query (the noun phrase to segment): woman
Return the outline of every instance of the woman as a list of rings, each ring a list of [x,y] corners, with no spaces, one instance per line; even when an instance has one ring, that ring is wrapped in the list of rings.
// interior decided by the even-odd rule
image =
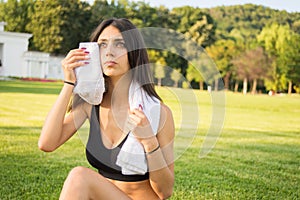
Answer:
[[[131,79],[139,83],[146,94],[152,98],[161,100],[154,89],[154,85],[150,81],[148,56],[143,43],[143,39],[134,25],[126,19],[117,19],[113,18],[102,22],[95,30],[91,38],[91,42],[98,42],[100,50],[100,59],[105,79],[106,90],[100,106],[93,106],[86,103],[82,106],[73,107],[69,114],[65,115],[76,80],[74,69],[78,67],[83,67],[89,61],[88,52],[83,49],[71,50],[62,62],[62,66],[64,73],[65,82],[56,102],[47,117],[41,133],[38,146],[42,150],[48,152],[53,151],[68,140],[88,117],[90,121],[90,135],[100,136],[92,144],[87,144],[87,157],[90,163],[98,169],[99,173],[84,167],[76,167],[72,169],[65,182],[59,199],[166,199],[170,197],[173,191],[174,179],[173,149],[174,125],[172,114],[169,108],[160,101],[159,126],[157,134],[154,134],[149,121],[142,108],[130,108],[130,103],[128,99],[128,93]],[[143,147],[148,167],[148,172],[144,174],[129,175],[123,174],[119,167],[115,163],[103,164],[92,151],[97,148],[101,149],[99,157],[103,154],[113,155],[118,152],[127,139],[129,130],[133,131],[134,136]],[[119,110],[115,118],[112,113]],[[96,113],[97,119],[93,116],[92,112]],[[117,91],[117,98],[113,97]]]

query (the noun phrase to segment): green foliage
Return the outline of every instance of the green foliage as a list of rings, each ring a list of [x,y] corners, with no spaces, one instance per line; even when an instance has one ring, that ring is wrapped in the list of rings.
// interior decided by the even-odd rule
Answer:
[[[157,7],[152,7],[144,1],[114,0],[110,1],[104,0],[97,0],[91,5],[85,1],[75,0],[47,0],[43,1],[33,0],[1,0],[0,5],[0,21],[7,21],[6,31],[28,32],[33,34],[29,46],[30,50],[35,50],[64,55],[70,50],[78,47],[79,42],[89,40],[89,35],[102,20],[113,17],[122,17],[130,19],[137,27],[158,27],[171,29],[183,34],[187,40],[180,48],[185,49],[189,46],[189,42],[205,47],[208,53],[213,59],[219,69],[225,84],[225,89],[232,88],[232,84],[239,75],[232,66],[231,61],[238,55],[257,48],[260,46],[265,48],[275,63],[264,70],[270,75],[265,81],[268,89],[272,88],[279,91],[285,91],[289,84],[299,89],[299,77],[292,74],[298,74],[297,59],[298,47],[294,45],[299,42],[290,42],[294,34],[300,35],[300,12],[290,13],[273,9],[263,6],[250,4],[231,6],[223,6],[207,9],[194,8],[189,6],[178,7],[170,10],[163,6]],[[186,77],[189,62],[197,56],[195,51],[187,51],[192,55],[185,55],[185,58],[170,52],[161,53],[157,50],[152,50],[158,52],[154,59],[163,59],[167,65],[174,69],[180,69],[181,74]],[[194,77],[193,82],[199,82]],[[152,63],[157,62],[152,59]]]
[[[201,77],[201,73],[198,69],[197,71],[196,65],[195,67],[192,63],[189,63],[187,70],[187,72],[186,77],[189,82],[190,82],[194,81],[199,82],[199,86],[200,90],[203,90],[203,84],[204,80],[202,76]]]
[[[174,82],[174,87],[178,87],[178,83],[182,78],[182,76],[180,72],[180,69],[173,69],[170,75],[170,77]]]
[[[92,25],[90,30],[93,30],[99,23],[105,19],[106,19],[114,17],[120,18],[123,17],[127,18],[127,12],[129,8],[129,4],[127,0],[118,1],[123,3],[116,3],[115,1],[111,1],[110,5],[106,0],[95,0],[93,4],[90,9],[91,9],[91,25]]]
[[[28,25],[28,29],[32,30],[33,36],[34,49],[46,52],[54,53],[52,52],[58,52],[61,47],[61,43],[63,40],[61,33],[61,28],[64,22],[60,19],[62,11],[62,7],[58,0],[50,1],[52,0],[48,0],[44,1],[36,1],[31,17],[30,15],[31,21]]]
[[[273,56],[278,56],[283,53],[284,53],[285,49],[284,47],[285,47],[284,43],[291,37],[291,31],[289,26],[287,25],[280,25],[276,23],[274,23],[270,26],[268,26],[264,27],[260,34],[257,37],[258,43],[259,41],[269,54]]]
[[[206,9],[217,23],[217,26],[219,31],[217,36],[218,38],[227,37],[230,32],[234,29],[240,30],[248,39],[255,39],[257,34],[266,26],[276,22],[281,25],[291,24],[300,18],[300,13],[288,13],[284,11],[275,10],[261,5],[245,4],[246,5],[221,6],[209,9]]]
[[[238,42],[238,46],[240,46],[242,51],[246,51],[257,48],[258,45],[263,46],[272,57],[275,63],[267,68],[265,69],[270,76],[265,82],[268,89],[273,89],[278,91],[282,91],[286,89],[288,79],[286,78],[287,64],[280,61],[283,54],[287,51],[285,43],[287,43],[292,34],[289,27],[297,33],[299,34],[299,25],[300,13],[288,13],[285,11],[280,11],[261,6],[250,4],[245,5],[227,6],[216,7],[207,10],[217,23],[217,30],[216,35],[218,39],[217,43],[222,39],[232,39]],[[234,71],[221,67],[226,87],[228,73],[236,75]],[[222,58],[214,58],[218,66],[228,66],[222,60]],[[249,60],[244,60],[244,71],[251,71],[246,64]],[[220,55],[225,57],[225,53]]]
[[[292,35],[289,25],[280,25],[275,23],[270,26],[265,27],[257,37],[258,40],[266,50],[269,54],[271,56],[275,57],[274,62],[270,71],[271,75],[270,79],[274,84],[270,87],[276,91],[281,91],[287,89],[287,80],[286,78],[288,69],[288,60],[284,61],[283,56],[291,47],[286,45],[290,39]]]
[[[212,45],[206,48],[208,54],[215,62],[223,78],[224,76],[225,88],[229,90],[229,78],[233,72],[234,71],[232,63],[232,59],[236,57],[242,50],[240,46],[234,40],[228,39],[227,40],[223,39],[219,40]]]
[[[33,6],[34,4],[34,0],[7,0],[7,2],[0,2],[0,21],[4,21],[8,24],[5,26],[6,31],[17,32],[31,32],[25,28],[30,23],[30,19],[28,15],[28,14],[30,10]]]
[[[138,27],[172,27],[172,21],[171,23],[172,18],[169,14],[169,10],[166,8],[162,6],[158,8],[151,7],[148,3],[143,2],[145,1],[140,1],[136,2],[132,2],[130,5],[130,11],[128,17],[128,18],[132,20],[134,24]]]
[[[58,53],[62,54],[67,52],[71,49],[78,48],[80,42],[89,41],[90,30],[93,28],[89,22],[91,17],[90,7],[89,4],[82,1],[74,0],[70,0],[66,1],[64,0],[62,5],[63,9],[61,15],[61,20],[64,22],[61,28],[61,34],[63,39],[62,44],[63,44],[60,49]]]
[[[214,21],[210,16],[209,14],[203,12],[201,9],[188,6],[184,6],[184,7],[175,8],[171,11],[177,16],[178,21],[178,25],[177,30],[182,33],[188,38],[189,38],[193,40],[200,46],[206,47],[213,43],[215,40],[215,31],[216,27]]]
[[[89,22],[90,15],[88,11],[88,4],[85,3],[78,0],[70,0],[66,1],[58,0],[46,0],[44,1],[36,1],[32,12],[30,16],[31,22],[28,26],[28,30],[30,30],[33,34],[33,44],[32,49],[57,54],[65,54],[69,50],[78,47],[78,43],[81,41],[86,41],[88,37],[87,34],[91,28],[87,22]]]
[[[294,34],[291,38],[286,44],[287,47],[285,52],[283,54],[283,59],[285,59],[288,67],[287,77],[291,80],[295,82],[299,83],[300,79],[300,42],[299,44],[300,39],[300,35],[298,34]]]
[[[158,79],[158,86],[161,86],[162,84],[162,79],[165,78],[166,74],[165,68],[166,64],[165,60],[163,58],[159,58],[156,62],[155,64],[154,73],[154,77]]]

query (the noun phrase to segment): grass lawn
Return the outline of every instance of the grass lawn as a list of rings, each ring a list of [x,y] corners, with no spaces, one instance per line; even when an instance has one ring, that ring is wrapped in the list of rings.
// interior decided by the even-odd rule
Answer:
[[[206,92],[166,88],[162,87],[157,89],[167,105],[172,108],[177,129],[177,133],[175,141],[176,153],[175,169],[176,181],[172,200],[187,199],[300,199],[300,95],[288,96],[245,95],[226,92],[226,111],[223,129],[217,143],[209,154],[203,158],[198,158],[202,145],[211,123],[212,111],[211,96]],[[8,81],[0,81],[0,168],[1,172],[0,181],[0,199],[58,199],[62,185],[69,171],[76,166],[89,166],[84,153],[84,145],[79,136],[72,137],[68,142],[53,153],[44,153],[38,150],[37,143],[41,128],[48,111],[54,102],[63,83]],[[197,129],[194,118],[196,109],[199,109],[200,123]],[[188,95],[195,94],[198,104]]]

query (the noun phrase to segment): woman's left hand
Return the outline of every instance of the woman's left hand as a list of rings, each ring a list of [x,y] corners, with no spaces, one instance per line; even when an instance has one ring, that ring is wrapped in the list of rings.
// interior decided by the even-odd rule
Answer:
[[[138,140],[143,144],[147,143],[155,138],[155,136],[151,127],[151,125],[147,117],[141,109],[140,108],[138,109],[133,109],[129,110],[128,123],[129,124],[127,124],[129,128]]]

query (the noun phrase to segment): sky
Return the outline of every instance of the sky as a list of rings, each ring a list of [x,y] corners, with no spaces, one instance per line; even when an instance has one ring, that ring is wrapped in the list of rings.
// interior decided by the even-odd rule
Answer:
[[[180,7],[186,5],[188,5],[194,7],[204,8],[208,8],[225,5],[240,5],[244,4],[249,3],[266,6],[272,8],[272,9],[285,10],[289,12],[300,12],[300,0],[142,0],[147,3],[148,3],[152,6],[156,6],[163,5],[170,9],[174,8],[175,7]]]

